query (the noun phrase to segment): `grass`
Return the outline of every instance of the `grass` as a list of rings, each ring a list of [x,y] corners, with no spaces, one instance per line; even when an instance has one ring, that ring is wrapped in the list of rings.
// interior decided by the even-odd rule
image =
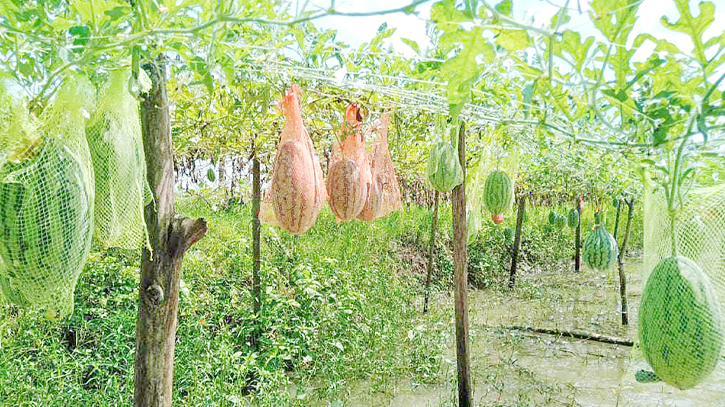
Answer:
[[[446,356],[452,340],[452,307],[433,306],[428,315],[422,316],[422,282],[430,222],[428,210],[414,205],[377,221],[337,224],[331,212],[325,207],[311,231],[297,238],[274,228],[262,227],[263,312],[257,317],[251,311],[251,205],[234,205],[224,210],[210,204],[214,197],[195,195],[178,198],[177,212],[185,216],[206,218],[210,225],[208,235],[189,250],[184,258],[175,363],[174,406],[287,406],[344,405],[355,391],[365,391],[369,396],[394,393],[402,378],[415,386],[455,389],[455,363]],[[140,259],[138,253],[116,250],[93,252],[76,288],[74,315],[59,322],[46,320],[42,310],[25,310],[9,305],[0,305],[0,405],[27,406],[107,406],[132,405],[133,397],[135,334]],[[479,239],[471,245],[469,261],[472,282],[484,287],[501,287],[506,280],[507,246],[501,227],[494,228],[486,221]],[[544,264],[568,256],[567,233],[529,223],[522,257],[531,264]],[[439,259],[434,288],[448,292],[452,278],[450,251],[451,212],[448,205],[441,205]],[[533,379],[511,362],[477,374],[494,388],[513,378],[548,394],[547,385]],[[523,280],[518,292],[531,298],[542,297],[541,289]],[[453,391],[443,404],[456,399]]]

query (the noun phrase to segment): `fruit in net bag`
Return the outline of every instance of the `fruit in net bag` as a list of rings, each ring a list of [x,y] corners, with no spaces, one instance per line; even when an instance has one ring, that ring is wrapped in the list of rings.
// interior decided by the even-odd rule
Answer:
[[[370,159],[364,143],[362,131],[362,116],[358,106],[350,105],[347,109],[345,119],[341,128],[340,137],[341,141],[333,146],[329,166],[327,186],[330,199],[330,205],[338,220],[343,222],[356,218],[364,208],[368,197],[368,192],[371,187],[372,177]]]
[[[270,225],[278,226],[295,235],[303,234],[312,227],[327,196],[320,164],[309,135],[302,122],[300,99],[301,90],[298,85],[293,85],[284,98],[278,103],[278,107],[285,116],[286,120],[279,142],[274,164],[271,185],[260,207],[260,222]]]

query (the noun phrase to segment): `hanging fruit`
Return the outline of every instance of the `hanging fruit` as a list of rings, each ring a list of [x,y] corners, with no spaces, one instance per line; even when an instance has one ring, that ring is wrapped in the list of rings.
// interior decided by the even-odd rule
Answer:
[[[331,207],[339,221],[348,221],[358,216],[365,206],[368,196],[368,192],[371,188],[372,178],[369,155],[365,147],[362,132],[362,113],[356,105],[351,105],[347,108],[345,120],[342,125],[339,137],[342,141],[333,146],[329,165],[327,185]]]
[[[689,389],[700,383],[712,373],[720,358],[724,334],[718,302],[709,279],[695,262],[683,256],[662,259],[649,276],[642,297],[639,314],[639,341],[645,357],[659,379],[682,390]]]
[[[401,196],[398,184],[398,180],[389,150],[387,134],[388,134],[389,114],[385,113],[381,119],[379,124],[376,129],[379,139],[372,144],[371,149],[370,162],[372,179],[365,205],[357,218],[367,221],[382,217],[392,212],[399,210],[402,205]]]
[[[484,203],[487,209],[494,215],[501,215],[508,212],[511,208],[513,201],[513,183],[510,177],[505,172],[496,170],[489,175],[486,180],[483,193]]]
[[[455,187],[463,182],[463,171],[460,162],[458,153],[452,144],[446,142],[440,142],[433,147],[428,158],[427,173],[428,179],[434,188],[440,192],[450,192]]]
[[[279,142],[274,164],[271,185],[260,207],[260,222],[274,226],[280,226],[292,234],[299,235],[309,230],[314,223],[327,195],[320,164],[309,135],[302,122],[300,100],[301,90],[298,85],[293,85],[285,97],[278,103],[278,107],[287,119]]]
[[[613,265],[619,253],[617,243],[612,235],[607,231],[604,216],[595,216],[597,223],[601,217],[601,223],[595,226],[593,230],[588,234],[584,241],[583,248],[582,259],[585,264],[591,268],[598,270],[607,270]]]
[[[578,227],[580,219],[579,216],[579,212],[575,209],[571,209],[569,212],[568,217],[568,226],[572,228]]]

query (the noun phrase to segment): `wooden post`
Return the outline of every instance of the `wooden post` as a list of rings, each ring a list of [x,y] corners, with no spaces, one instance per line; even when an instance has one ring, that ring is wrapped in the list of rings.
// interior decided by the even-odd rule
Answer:
[[[620,220],[621,207],[624,202],[622,200],[618,200],[619,202],[616,213],[615,220],[613,235],[615,242],[619,241],[617,239]]]
[[[253,256],[253,312],[259,318],[261,310],[261,284],[260,271],[261,263],[260,240],[260,226],[259,213],[261,198],[260,164],[256,152],[256,146],[253,136],[252,143],[252,165],[253,187],[252,218]],[[257,338],[254,338],[255,345]]]
[[[581,214],[582,210],[581,203],[582,201],[580,196],[577,200],[576,204],[579,220],[579,221],[576,227],[575,240],[575,272],[580,272],[581,244]]]
[[[467,292],[467,241],[466,218],[465,183],[461,183],[452,190],[451,197],[453,216],[454,240],[453,258],[454,262],[454,291],[458,372],[459,407],[469,407],[474,405],[471,392],[470,359],[469,351],[470,347]],[[463,169],[465,180],[465,126],[462,122],[459,131],[458,149],[460,162]]]
[[[434,196],[434,201],[433,205],[434,207],[432,217],[430,241],[429,256],[427,267],[427,273],[425,287],[425,296],[423,314],[427,313],[429,299],[431,279],[435,261],[435,241],[437,229],[438,210],[439,202],[439,191],[436,190]]]
[[[622,309],[621,310],[621,319],[623,325],[628,325],[628,307],[626,293],[626,276],[624,270],[624,265],[623,261],[627,243],[628,243],[633,215],[634,202],[634,198],[630,198],[629,200],[623,200],[628,206],[628,215],[624,235],[622,239],[622,246],[621,246],[618,258],[618,264],[620,283],[620,293]]]
[[[203,219],[187,219],[174,216],[174,180],[172,147],[164,62],[161,57],[158,65],[154,64],[144,66],[154,85],[141,104],[142,127],[147,169],[147,179],[153,193],[153,201],[145,207],[145,218],[152,251],[144,246],[140,279],[135,364],[135,407],[170,407],[172,399],[174,359],[181,265],[183,256],[187,248],[206,235],[207,225]]]
[[[526,198],[526,194],[522,194],[519,199],[515,237],[514,243],[512,249],[512,256],[510,274],[509,287],[510,291],[514,286],[516,277],[518,253],[519,251],[521,234],[525,209]]]

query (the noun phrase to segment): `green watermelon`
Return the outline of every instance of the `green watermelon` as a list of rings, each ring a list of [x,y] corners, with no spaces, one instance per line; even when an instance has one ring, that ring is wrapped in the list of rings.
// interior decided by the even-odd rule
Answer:
[[[576,209],[572,209],[569,211],[568,218],[568,226],[572,228],[578,227],[579,223],[579,213]]]
[[[692,388],[709,376],[716,366],[720,357],[724,335],[718,302],[709,279],[694,261],[682,256],[676,256],[661,260],[649,276],[642,297],[639,314],[639,341],[647,361],[661,380],[682,390]]]
[[[93,193],[86,168],[69,148],[52,138],[47,138],[40,147],[37,155],[18,162],[5,161],[0,164],[0,256],[5,266],[0,272],[5,274],[0,280],[5,296],[24,307],[29,303],[43,303],[59,289],[73,285],[86,260],[90,247],[93,222]]]
[[[558,214],[552,209],[549,214],[548,216],[548,220],[550,225],[554,225],[556,222],[556,221]]]
[[[494,215],[498,215],[506,213],[510,210],[513,202],[513,183],[511,179],[505,172],[496,170],[492,172],[487,178],[485,182],[483,196],[484,200],[484,204],[489,211]]]
[[[463,172],[456,149],[450,143],[442,142],[435,145],[432,149],[428,158],[427,171],[428,179],[434,188],[440,192],[449,192],[455,187],[463,182]]]
[[[586,237],[583,244],[582,260],[588,267],[598,270],[607,270],[613,265],[617,258],[618,254],[618,248],[617,243],[612,235],[608,232],[604,223],[595,227]]]
[[[207,171],[207,178],[210,182],[214,182],[216,179],[216,175],[213,169],[214,168],[209,167]]]

